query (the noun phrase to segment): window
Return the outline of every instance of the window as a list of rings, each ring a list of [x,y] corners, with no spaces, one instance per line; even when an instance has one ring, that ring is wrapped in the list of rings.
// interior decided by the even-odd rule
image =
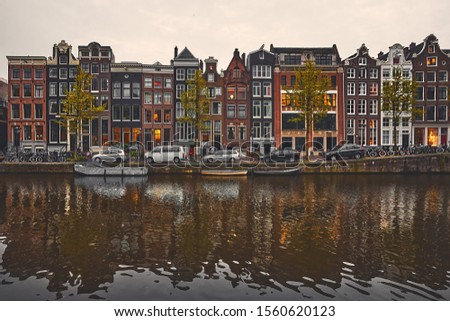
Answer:
[[[354,115],[355,113],[355,100],[353,99],[349,99],[347,102],[347,114],[350,115]]]
[[[427,106],[426,109],[426,120],[429,121],[435,121],[436,119],[436,106]]]
[[[131,109],[130,105],[123,105],[122,108],[122,121],[130,121],[131,119]]]
[[[165,92],[164,95],[164,104],[168,105],[172,103],[172,93],[170,92]]]
[[[59,69],[59,79],[67,79],[68,75],[69,75],[67,69],[68,68],[63,68]]]
[[[352,135],[354,135],[355,119],[347,119],[347,134]]]
[[[242,87],[238,87],[237,99],[240,100],[245,100],[246,98],[246,88]]]
[[[260,118],[261,116],[261,101],[253,101],[253,118]]]
[[[234,88],[231,87],[227,88],[227,98],[230,100],[234,100],[236,97],[236,89]]]
[[[359,78],[364,79],[367,77],[367,69],[365,68],[360,68],[359,71]]]
[[[448,92],[448,88],[446,87],[439,87],[438,98],[440,100],[447,100]]]
[[[23,118],[26,119],[31,119],[32,112],[31,108],[31,104],[24,104],[23,107]]]
[[[256,138],[261,138],[261,123],[257,122],[256,121],[253,125],[253,137]]]
[[[212,114],[215,115],[219,115],[223,114],[221,112],[222,109],[221,106],[221,102],[212,102]]]
[[[181,102],[177,102],[176,105],[176,118],[183,117],[185,113],[184,110],[184,109],[181,104]]]
[[[406,78],[410,78],[410,70],[408,69],[402,69],[402,77],[408,79]]]
[[[101,90],[104,91],[108,91],[109,89],[109,80],[106,78],[102,78],[101,81]]]
[[[88,73],[89,73],[89,63],[87,63],[83,62],[82,64],[81,62],[81,68],[83,72]]]
[[[94,74],[98,74],[99,72],[99,64],[97,63],[92,63],[91,66],[91,73]]]
[[[68,56],[66,55],[60,55],[59,58],[59,63],[62,64],[67,64],[68,62]]]
[[[404,117],[401,119],[402,123],[402,127],[409,127],[409,118]]]
[[[416,113],[414,117],[416,121],[423,121],[424,119],[424,106],[417,106],[419,107],[415,107]]]
[[[238,108],[238,118],[241,119],[245,119],[246,117],[246,105],[239,105]]]
[[[171,123],[171,109],[165,109],[164,112],[164,123]]]
[[[383,127],[389,127],[390,125],[390,118],[384,117],[383,116],[382,123]]]
[[[222,94],[222,88],[221,87],[217,87],[216,86],[215,91],[216,96],[221,96]]]
[[[20,84],[12,84],[11,89],[11,97],[19,97],[20,95]]]
[[[286,75],[282,75],[281,78],[281,84],[282,86],[286,86],[287,82],[286,81]]]
[[[152,77],[145,77],[144,80],[144,88],[152,88]]]
[[[424,87],[421,87],[421,86],[417,88],[417,92],[416,99],[421,101],[424,100]]]
[[[113,95],[112,97],[116,99],[120,99],[121,97],[121,83],[119,82],[114,82],[113,85]]]
[[[271,87],[271,83],[269,82],[264,82],[263,85],[263,93],[264,97],[270,97],[272,96]]]
[[[236,136],[235,133],[236,129],[235,126],[230,125],[228,126],[227,127],[227,139],[232,140],[234,140]]]
[[[383,130],[382,133],[382,144],[385,145],[389,145],[389,138],[390,134],[389,130]]]
[[[20,79],[20,69],[16,68],[12,69],[12,79]]]
[[[367,58],[360,57],[358,60],[359,65],[366,65],[367,63]]]
[[[99,82],[98,78],[92,78],[91,83],[91,91],[94,92],[98,92],[99,90]]]
[[[437,57],[428,57],[427,60],[427,66],[437,66]]]
[[[109,71],[109,64],[107,63],[102,63],[101,66],[101,72],[104,73],[108,73]]]
[[[265,138],[269,138],[272,137],[272,124],[270,123],[264,123],[264,136]]]
[[[133,82],[132,85],[132,98],[136,99],[139,98],[140,98],[140,83],[138,82]]]
[[[245,140],[246,138],[246,128],[244,126],[240,126],[238,127],[239,131],[239,140]]]
[[[35,92],[34,97],[37,98],[43,98],[43,85],[35,85]]]
[[[187,80],[191,80],[194,79],[196,70],[194,69],[188,69],[187,72]]]
[[[123,85],[122,90],[122,98],[130,98],[131,92],[130,93],[131,86],[129,82],[123,82],[122,87]]]
[[[162,121],[162,113],[161,109],[156,109],[154,113],[154,122],[157,123],[161,123]]]
[[[367,93],[367,84],[364,82],[360,83],[359,84],[359,89],[358,94],[361,95],[366,95]]]
[[[185,86],[183,85],[176,85],[176,98],[181,98],[181,95],[184,90],[185,90]]]
[[[378,79],[378,69],[374,68],[371,68],[370,71],[370,76],[369,74],[370,79]]]
[[[32,139],[31,130],[31,126],[29,125],[25,125],[23,128],[24,132],[23,133],[23,139],[26,141],[30,141]]]
[[[76,76],[77,70],[74,68],[70,68],[69,71],[69,78],[75,78]]]
[[[14,119],[19,119],[20,117],[20,105],[18,104],[12,104],[11,109],[12,107],[11,114],[11,118]]]
[[[58,113],[59,112],[58,107],[57,101],[55,100],[50,100],[49,103],[49,113],[54,115]]]
[[[215,98],[216,94],[215,93],[215,87],[212,87],[208,88],[208,97],[211,98]]]
[[[228,105],[227,108],[227,118],[235,118],[235,105]]]
[[[183,69],[177,69],[176,72],[176,80],[185,80],[185,70]]]
[[[36,104],[34,105],[35,109],[35,118],[38,119],[43,119],[43,105],[41,104]]]
[[[154,92],[154,101],[153,99],[154,104],[162,104],[162,93],[160,92]]]
[[[31,69],[30,68],[26,68],[25,70],[24,68],[23,79],[27,79],[27,80],[31,79],[32,73]]]
[[[170,78],[164,78],[164,88],[172,88],[172,79]]]
[[[136,104],[133,104],[132,107],[132,120],[135,121],[140,121],[140,106]]]
[[[160,77],[155,77],[154,80],[154,84],[153,82],[154,88],[162,88],[162,78]]]
[[[435,46],[433,45],[429,45],[428,48],[428,53],[435,53]]]
[[[436,100],[436,87],[430,86],[431,87],[427,87],[427,100]]]
[[[382,70],[383,76],[383,78],[390,78],[390,69],[384,69]]]
[[[435,82],[436,80],[436,73],[433,71],[428,71],[427,74],[427,81],[430,82]]]
[[[266,118],[272,118],[272,102],[270,101],[263,101],[263,117]]]
[[[66,83],[59,83],[59,96],[66,96],[68,88],[68,84]]]
[[[49,78],[57,78],[58,76],[58,69],[56,68],[50,68],[49,71]]]
[[[36,125],[35,130],[35,140],[40,141],[44,140],[43,139],[43,126],[41,125]]]
[[[296,76],[295,75],[291,75],[290,80],[291,85],[294,86],[296,83]]]
[[[264,66],[259,65],[255,65],[252,69],[253,73],[253,78],[271,78],[271,68],[272,67],[263,65]]]
[[[351,82],[350,81],[347,85],[347,94],[350,95],[355,95],[355,83]]]
[[[370,106],[369,104],[370,114],[373,115],[377,115],[378,113],[378,100],[370,100]]]
[[[144,122],[144,123],[148,124],[146,123],[151,123],[152,121],[152,110],[150,109],[145,109]]]
[[[315,63],[318,65],[332,65],[332,56],[327,54],[317,54],[315,57]]]
[[[253,97],[261,97],[261,83],[259,82],[254,82],[253,85]]]
[[[152,92],[145,92],[144,95],[144,104],[152,104]]]
[[[448,115],[448,107],[444,105],[440,106],[439,105],[438,114],[438,121],[447,121]]]
[[[376,145],[378,144],[377,139],[377,133],[378,121],[376,120],[370,120],[369,123],[369,144],[372,145]]]
[[[213,78],[215,78],[213,73],[208,73],[207,77],[207,81],[210,82],[214,82],[215,79]]]
[[[424,80],[424,72],[422,71],[416,71],[415,74],[415,78],[417,82],[423,82]]]
[[[30,97],[32,96],[31,85],[32,84],[24,84],[23,87],[23,97]]]
[[[444,82],[448,81],[448,76],[447,71],[439,71],[439,81],[443,81]]]
[[[358,105],[358,114],[363,115],[367,114],[366,113],[367,101],[365,100],[359,100]]]
[[[120,105],[113,105],[112,108],[112,120],[115,121],[120,121],[121,119],[121,110]]]
[[[377,95],[378,93],[378,83],[370,83],[369,86],[369,94],[372,95]]]

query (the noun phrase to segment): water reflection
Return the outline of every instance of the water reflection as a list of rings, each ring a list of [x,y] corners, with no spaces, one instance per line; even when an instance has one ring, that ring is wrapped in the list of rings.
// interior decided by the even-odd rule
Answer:
[[[101,178],[62,176],[16,176],[1,176],[0,190],[0,298],[16,300],[71,299],[115,299],[119,300],[168,299],[233,299],[396,300],[450,300],[449,215],[447,177],[429,176],[311,176],[291,177],[207,178],[192,176],[152,176],[147,179]]]

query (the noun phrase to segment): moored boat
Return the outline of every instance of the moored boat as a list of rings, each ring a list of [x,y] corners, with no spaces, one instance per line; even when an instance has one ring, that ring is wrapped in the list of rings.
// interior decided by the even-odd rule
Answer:
[[[202,169],[200,173],[202,174],[200,175],[222,176],[244,176],[248,174],[248,170],[236,170],[216,169]]]
[[[251,172],[255,175],[275,175],[273,176],[280,175],[295,175],[300,174],[300,171],[298,167],[293,167],[295,168],[287,168],[283,169],[273,168],[255,169]]]

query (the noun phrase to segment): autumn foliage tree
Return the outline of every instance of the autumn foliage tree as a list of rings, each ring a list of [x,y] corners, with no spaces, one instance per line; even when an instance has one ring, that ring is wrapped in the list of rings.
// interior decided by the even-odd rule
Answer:
[[[298,111],[298,115],[291,120],[295,122],[304,122],[306,134],[306,149],[308,156],[312,147],[313,135],[313,123],[326,115],[331,108],[331,106],[325,99],[326,92],[329,86],[328,79],[324,76],[320,70],[316,68],[315,63],[311,60],[307,60],[303,69],[300,65],[296,72],[296,81],[293,87],[286,90],[290,103],[291,107]]]
[[[84,122],[92,120],[105,110],[106,105],[96,106],[95,104],[95,100],[90,91],[92,80],[92,75],[85,72],[78,66],[75,82],[72,90],[67,92],[66,100],[65,98],[62,103],[63,109],[60,118],[61,118],[60,125],[68,128],[70,133],[74,133],[76,141],[75,158],[76,160],[78,156],[77,153],[82,148],[82,126]]]
[[[201,70],[196,70],[193,79],[187,80],[187,85],[186,90],[181,93],[181,103],[184,110],[184,116],[177,118],[177,121],[191,124],[195,132],[195,146],[199,148],[201,137],[201,131],[206,129],[206,122],[209,118],[209,107],[210,103],[205,79],[203,77]]]
[[[415,102],[417,87],[416,82],[408,78],[403,78],[402,68],[394,68],[393,73],[393,78],[383,82],[382,99],[382,105],[381,110],[391,117],[393,122],[393,138],[394,148],[397,148],[397,127],[401,119],[411,119],[411,117],[418,116],[422,112],[413,108]]]

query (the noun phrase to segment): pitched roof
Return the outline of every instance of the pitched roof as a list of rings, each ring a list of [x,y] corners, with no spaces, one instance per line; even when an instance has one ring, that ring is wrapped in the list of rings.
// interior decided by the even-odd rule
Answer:
[[[186,47],[176,56],[175,60],[182,59],[188,59],[197,60],[197,58],[191,53],[187,47]]]

